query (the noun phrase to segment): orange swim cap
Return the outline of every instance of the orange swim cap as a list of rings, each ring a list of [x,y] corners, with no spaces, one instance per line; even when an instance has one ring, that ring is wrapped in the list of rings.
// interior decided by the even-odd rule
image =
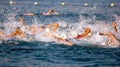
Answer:
[[[91,32],[90,28],[85,28],[85,32],[90,33]]]

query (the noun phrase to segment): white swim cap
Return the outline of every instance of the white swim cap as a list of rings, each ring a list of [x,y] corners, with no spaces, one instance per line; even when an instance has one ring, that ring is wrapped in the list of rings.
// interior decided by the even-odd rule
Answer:
[[[62,33],[58,36],[64,39],[66,39],[67,38],[65,33]]]
[[[23,26],[19,29],[23,32],[26,32],[26,28],[27,27]]]
[[[76,31],[71,31],[70,34],[71,35],[74,37],[78,37],[76,36],[78,35]]]
[[[45,29],[46,32],[50,32],[50,29],[48,28]]]

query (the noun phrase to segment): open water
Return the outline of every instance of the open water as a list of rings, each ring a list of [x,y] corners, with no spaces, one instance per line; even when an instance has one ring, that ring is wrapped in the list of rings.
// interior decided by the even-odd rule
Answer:
[[[44,37],[37,34],[37,38],[33,40],[28,41],[24,40],[19,40],[14,39],[6,40],[1,40],[0,47],[0,67],[120,67],[120,48],[118,47],[114,48],[106,47],[99,46],[100,43],[107,40],[107,38],[102,38],[98,36],[98,38],[96,32],[112,31],[111,24],[115,19],[120,29],[120,0],[14,0],[15,4],[10,4],[9,2],[11,1],[7,0],[0,0],[0,28],[4,30],[5,33],[7,33],[11,30],[12,30],[14,25],[10,25],[14,23],[14,22],[18,22],[17,18],[21,16],[22,18],[23,16],[24,20],[28,26],[32,24],[36,25],[36,26],[40,24],[47,24],[57,22],[60,24],[60,31],[67,33],[71,30],[74,30],[80,33],[83,31],[83,27],[89,27],[94,31],[93,34],[96,34],[93,38],[85,40],[74,41],[75,44],[73,46],[69,46],[62,44],[58,44],[54,42],[55,41],[48,38],[44,38]],[[61,14],[57,16],[46,16],[40,15],[44,12],[46,12],[51,8],[53,8]],[[34,13],[34,16],[28,16],[22,15],[27,12]],[[34,2],[39,2],[38,5],[34,5]],[[65,4],[63,7],[61,4],[63,1]],[[113,6],[109,5],[112,3],[116,4]],[[109,26],[104,28],[105,23],[106,24]],[[83,5],[87,2],[88,6]]]

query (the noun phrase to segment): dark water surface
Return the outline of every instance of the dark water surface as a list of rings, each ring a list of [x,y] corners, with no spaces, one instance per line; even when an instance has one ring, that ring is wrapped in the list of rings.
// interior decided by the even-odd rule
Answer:
[[[40,42],[34,42],[30,43],[26,42],[18,42],[17,44],[13,44],[12,42],[7,45],[7,44],[0,45],[0,61],[1,67],[3,66],[8,67],[57,67],[55,66],[62,67],[74,67],[72,66],[79,67],[119,67],[120,63],[120,52],[119,48],[103,48],[99,47],[81,46],[76,46],[78,45],[72,46],[68,46],[55,44]]]

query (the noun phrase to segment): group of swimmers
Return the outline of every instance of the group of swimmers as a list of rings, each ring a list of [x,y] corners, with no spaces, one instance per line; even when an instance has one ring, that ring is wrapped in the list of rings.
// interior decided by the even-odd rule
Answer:
[[[11,38],[16,37],[25,38],[27,34],[25,33],[28,32],[28,30],[31,35],[35,35],[37,32],[38,31],[42,32],[40,33],[45,32],[43,35],[45,37],[49,37],[57,40],[57,43],[61,43],[66,45],[70,45],[69,46],[74,44],[73,42],[68,39],[67,38],[66,34],[62,33],[59,35],[60,36],[53,34],[58,30],[59,26],[59,23],[55,22],[57,23],[54,23],[46,25],[42,25],[38,26],[32,25],[30,27],[26,28],[26,26],[25,22],[24,22],[22,17],[19,17],[18,20],[21,25],[18,27],[16,27],[14,31],[8,34],[6,34],[2,31],[0,31],[0,38],[5,38],[9,37]],[[89,28],[88,27],[84,28],[84,29],[83,33],[78,34],[76,31],[70,31],[70,35],[72,36],[72,40],[73,39],[79,40],[85,38],[89,36],[93,36],[89,34],[93,33],[91,32],[93,31]],[[108,44],[106,45],[111,46],[119,46],[119,44],[120,44],[118,39],[116,37],[112,32],[102,32],[98,34],[101,36],[108,36]],[[113,29],[114,27],[114,32],[117,33],[118,33],[117,24],[115,20],[112,24]]]

